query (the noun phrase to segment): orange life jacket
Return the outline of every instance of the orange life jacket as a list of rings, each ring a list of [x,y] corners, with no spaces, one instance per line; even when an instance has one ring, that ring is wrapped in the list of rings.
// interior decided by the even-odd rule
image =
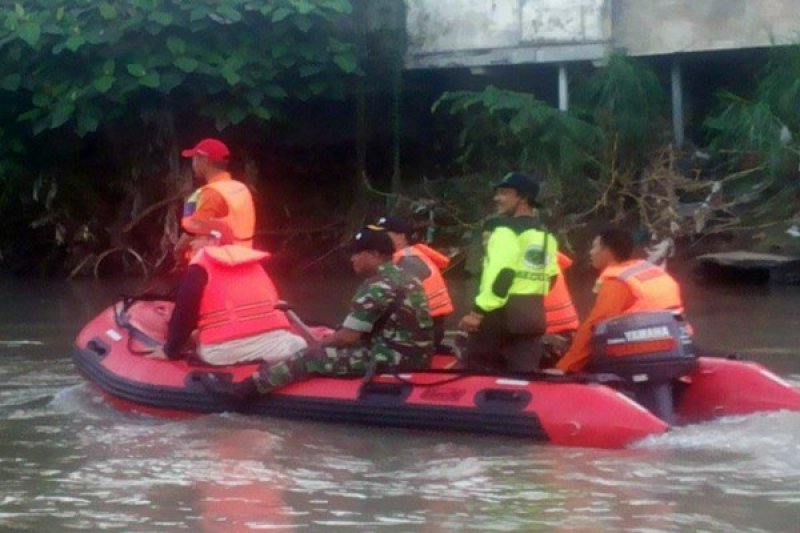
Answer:
[[[279,329],[289,329],[290,325],[285,313],[274,308],[279,298],[274,284],[259,262],[270,254],[239,245],[206,246],[195,255],[191,262],[202,267],[209,277],[201,299],[198,316],[199,341],[203,344],[213,344]]]
[[[579,318],[571,297],[563,272],[567,268],[572,265],[573,261],[565,254],[558,252],[557,257],[559,271],[556,277],[554,284],[549,293],[544,296],[544,300],[545,314],[547,325],[546,333],[553,334],[577,329],[579,325]]]
[[[634,259],[606,268],[601,274],[598,280],[599,284],[608,279],[616,279],[625,283],[637,301],[632,306],[625,310],[623,314],[629,314],[639,312],[667,310],[683,313],[684,309],[678,284],[665,270],[646,261]]]
[[[195,192],[184,207],[184,215],[181,222],[182,227],[186,230],[186,223],[191,218],[193,211],[192,201],[196,201],[203,189],[212,188],[223,197],[228,207],[227,214],[223,217],[216,219],[226,224],[233,231],[234,243],[252,248],[255,229],[255,209],[251,193],[247,185],[239,181],[231,179],[224,179],[209,183]]]
[[[428,268],[431,274],[426,278],[420,281],[427,297],[431,317],[445,316],[452,313],[454,309],[447,287],[440,270],[449,264],[449,258],[424,244],[419,243],[396,251],[393,256],[393,261],[396,265],[404,257],[418,257]]]

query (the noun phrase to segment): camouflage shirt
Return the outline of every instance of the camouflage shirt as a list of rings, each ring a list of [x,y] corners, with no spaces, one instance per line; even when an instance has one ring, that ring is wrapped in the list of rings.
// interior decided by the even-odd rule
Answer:
[[[371,335],[368,342],[370,350],[376,359],[403,365],[426,366],[433,351],[433,325],[424,291],[418,281],[388,261],[380,266],[377,273],[364,281],[357,290],[353,298],[350,312],[343,323],[344,327]],[[376,324],[379,329],[375,332]]]

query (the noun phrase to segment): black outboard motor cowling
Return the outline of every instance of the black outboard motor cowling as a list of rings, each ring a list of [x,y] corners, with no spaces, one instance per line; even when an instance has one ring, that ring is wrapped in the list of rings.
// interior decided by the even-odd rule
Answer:
[[[670,424],[674,423],[674,410],[672,394],[672,381],[692,371],[697,363],[689,327],[682,316],[668,311],[658,311],[629,314],[602,322],[595,326],[592,339],[592,358],[588,371],[596,373],[613,373],[623,378],[639,403]]]

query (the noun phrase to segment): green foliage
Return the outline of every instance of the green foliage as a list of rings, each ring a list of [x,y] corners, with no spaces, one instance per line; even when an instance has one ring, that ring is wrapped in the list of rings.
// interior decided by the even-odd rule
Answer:
[[[433,106],[434,112],[441,108],[460,118],[463,125],[459,139],[461,151],[460,162],[468,169],[490,172],[494,176],[514,168],[535,170],[555,178],[569,178],[585,175],[586,168],[591,165],[591,149],[600,139],[600,131],[590,124],[568,113],[564,113],[537,99],[533,95],[504,90],[491,86],[480,92],[446,92]]]
[[[703,123],[711,135],[711,145],[723,158],[729,169],[739,171],[750,170],[750,177],[727,189],[729,194],[749,202],[748,210],[742,212],[742,220],[753,226],[768,227],[764,241],[757,245],[758,249],[769,250],[769,245],[786,246],[787,252],[796,246],[784,233],[786,227],[797,217],[798,163],[800,150],[800,45],[771,49],[771,59],[765,64],[751,95],[739,95],[724,90],[717,94],[718,110]]]
[[[647,65],[636,59],[616,54],[609,58],[607,66],[594,71],[586,82],[578,84],[573,112],[585,117],[602,130],[607,140],[617,144],[618,159],[626,164],[641,165],[648,156],[650,151],[663,141],[663,125],[665,113],[665,93],[655,73]]]
[[[794,134],[800,130],[800,88],[800,44],[787,47],[776,48],[771,51],[772,56],[766,66],[756,89],[755,100],[766,102],[781,121],[789,127]]]
[[[742,155],[756,154],[759,159],[764,158],[769,164],[768,169],[780,169],[786,156],[785,144],[780,140],[783,123],[774,112],[772,106],[765,100],[752,101],[729,92],[725,91],[718,94],[718,99],[721,105],[721,110],[706,120],[705,125],[713,134],[712,148],[732,155],[731,161],[735,166],[742,161]]]
[[[220,130],[245,123],[252,128],[281,119],[289,105],[312,99],[341,99],[346,95],[353,78],[361,74],[362,57],[354,44],[351,0],[27,0],[23,2],[0,1],[0,115],[0,210],[21,218],[16,227],[40,233],[50,248],[69,247],[72,235],[86,235],[85,228],[108,246],[110,224],[121,226],[148,205],[164,198],[168,191],[164,181],[168,161],[178,143],[197,139],[197,128],[211,122]],[[37,200],[39,183],[48,183],[48,203]],[[10,232],[0,243],[0,254],[14,242]],[[27,235],[16,241],[31,241],[35,236]]]
[[[445,93],[433,106],[434,111],[444,108],[459,119],[461,127],[459,140],[460,158],[465,176],[481,174],[495,178],[512,169],[533,171],[546,178],[541,199],[555,219],[575,218],[576,213],[596,214],[599,208],[609,205],[609,198],[614,197],[625,203],[622,191],[630,185],[651,155],[651,151],[662,141],[665,108],[663,91],[654,72],[638,61],[621,56],[612,56],[606,67],[594,70],[589,78],[581,81],[574,108],[567,112],[563,112],[529,94],[507,91],[491,86],[480,92],[463,92]]]
[[[771,60],[767,63],[751,96],[745,97],[724,90],[718,94],[719,110],[705,121],[705,125],[712,134],[712,148],[731,155],[730,162],[734,166],[758,163],[766,164],[768,174],[778,177],[788,177],[792,175],[792,168],[796,167],[797,155],[800,148],[800,73],[800,45],[774,49]]]
[[[352,10],[349,0],[273,0],[255,3],[251,0],[120,0],[55,2],[51,0],[31,0],[0,12],[0,63],[15,67],[0,80],[1,89],[14,92],[23,103],[19,120],[30,125],[34,134],[68,125],[81,137],[128,111],[126,104],[144,94],[149,101],[167,101],[173,106],[194,106],[199,113],[212,117],[220,129],[252,116],[268,119],[279,115],[284,98],[307,99],[315,95],[342,97],[348,76],[359,71],[355,47],[340,36],[340,18]]]

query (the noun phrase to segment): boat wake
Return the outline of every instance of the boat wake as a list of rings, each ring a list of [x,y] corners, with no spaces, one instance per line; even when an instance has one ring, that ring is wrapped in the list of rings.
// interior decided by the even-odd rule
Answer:
[[[122,416],[128,418],[137,416],[130,413],[121,412],[115,408],[100,394],[88,384],[82,383],[62,389],[54,395],[48,406],[51,410],[64,414],[78,414],[81,418],[98,419],[118,419]]]
[[[760,413],[744,416],[732,416],[705,423],[676,428],[662,435],[648,437],[635,444],[632,448],[655,450],[671,450],[724,451],[745,454],[763,454],[773,450],[779,450],[781,455],[795,462],[795,470],[800,472],[800,412],[779,411],[781,412]]]

